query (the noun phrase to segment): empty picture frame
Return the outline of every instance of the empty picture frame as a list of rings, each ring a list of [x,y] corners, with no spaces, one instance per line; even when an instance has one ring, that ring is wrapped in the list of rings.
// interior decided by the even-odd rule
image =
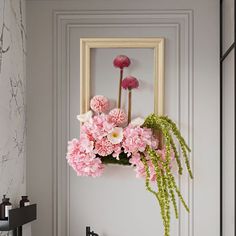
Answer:
[[[153,49],[153,77],[154,105],[153,112],[159,115],[163,115],[164,109],[163,105],[164,101],[164,38],[81,38],[80,41],[80,113],[82,114],[86,112],[90,109],[89,105],[91,97],[91,50],[94,49]]]

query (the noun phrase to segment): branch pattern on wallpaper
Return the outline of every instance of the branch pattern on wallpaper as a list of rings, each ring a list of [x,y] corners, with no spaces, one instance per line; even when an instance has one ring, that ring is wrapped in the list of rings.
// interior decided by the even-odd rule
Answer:
[[[1,129],[0,138],[0,196],[5,194],[11,198],[11,201],[14,206],[18,205],[19,196],[25,195],[25,146],[26,134],[25,111],[26,106],[25,97],[26,80],[25,69],[26,54],[25,49],[26,38],[25,25],[25,4],[24,0],[1,0],[0,3],[0,131]],[[0,232],[0,236],[4,236],[10,234],[7,232]]]
[[[132,76],[123,77],[123,71],[125,67],[129,67],[131,61],[127,56],[119,55],[113,60],[113,65],[120,69],[120,79],[118,91],[118,95],[117,108],[110,110],[109,101],[105,96],[101,95],[94,96],[90,102],[90,106],[91,110],[83,114],[77,116],[77,118],[82,124],[80,134],[80,138],[69,141],[68,146],[68,152],[66,157],[69,164],[76,172],[78,176],[87,176],[98,177],[104,172],[106,164],[117,164],[130,166],[134,168],[137,177],[145,178],[146,189],[155,196],[159,205],[164,227],[164,236],[170,236],[170,208],[172,203],[176,218],[179,218],[178,213],[176,195],[189,213],[189,209],[183,198],[175,180],[173,166],[177,166],[179,175],[183,175],[183,166],[182,162],[184,162],[190,178],[193,178],[188,157],[189,148],[176,125],[169,117],[153,114],[149,115],[145,120],[141,116],[131,120],[132,100],[132,92],[138,92],[139,84],[138,79]],[[128,111],[126,112],[120,107],[122,90],[127,90],[128,102]],[[179,151],[178,144],[181,151]]]

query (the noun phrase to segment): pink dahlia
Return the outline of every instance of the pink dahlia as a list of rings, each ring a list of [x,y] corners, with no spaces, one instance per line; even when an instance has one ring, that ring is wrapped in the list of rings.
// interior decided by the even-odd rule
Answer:
[[[113,145],[110,141],[109,142],[107,138],[103,138],[103,139],[97,141],[95,145],[95,151],[94,149],[95,153],[96,153],[101,156],[105,156],[110,155],[113,151]]]
[[[116,67],[122,69],[125,67],[128,67],[130,64],[130,60],[127,56],[123,55],[119,55],[114,59],[113,63],[114,67]]]
[[[106,112],[109,108],[109,101],[105,96],[99,95],[97,95],[93,97],[90,102],[90,106],[92,110],[98,113]]]
[[[123,78],[122,85],[122,87],[123,89],[127,89],[131,90],[139,87],[139,83],[137,79],[135,77],[131,76],[127,76],[124,80]]]
[[[109,121],[115,124],[116,125],[121,125],[127,122],[127,116],[125,112],[122,109],[116,108],[112,110],[111,110],[109,114]]]

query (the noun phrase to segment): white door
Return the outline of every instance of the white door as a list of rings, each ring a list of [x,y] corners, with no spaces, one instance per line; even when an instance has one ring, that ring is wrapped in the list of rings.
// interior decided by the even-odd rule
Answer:
[[[165,111],[178,125],[192,150],[190,157],[195,180],[189,180],[185,171],[183,177],[177,180],[184,197],[189,205],[191,213],[187,214],[180,204],[180,219],[176,221],[172,213],[171,222],[171,235],[180,236],[219,236],[220,203],[219,196],[219,57],[218,6],[218,1],[209,0],[205,1],[146,1],[138,2],[129,0],[129,4],[124,1],[119,1],[119,6],[97,1],[94,5],[89,2],[81,4],[74,2],[58,3],[41,1],[41,3],[30,3],[28,7],[31,18],[39,22],[38,6],[42,7],[41,25],[46,29],[43,33],[50,34],[54,29],[52,44],[49,36],[36,32],[33,24],[29,22],[29,34],[47,40],[47,48],[42,48],[42,52],[53,57],[54,62],[53,73],[54,98],[46,89],[47,97],[53,102],[46,105],[48,109],[54,109],[54,132],[52,136],[46,135],[47,131],[40,122],[37,130],[40,132],[40,124],[46,141],[50,143],[52,137],[55,149],[37,150],[29,149],[28,154],[32,158],[30,162],[30,192],[34,193],[34,199],[39,201],[43,210],[39,211],[40,217],[33,227],[33,236],[43,235],[39,231],[51,232],[53,227],[54,236],[84,236],[87,224],[101,236],[126,236],[163,235],[163,227],[159,207],[153,196],[145,190],[144,180],[136,179],[132,168],[117,166],[109,166],[102,177],[94,179],[77,177],[74,171],[68,167],[65,158],[66,148],[68,140],[79,136],[79,124],[75,117],[79,113],[80,95],[80,67],[80,37],[165,37]],[[50,82],[51,74],[46,72],[50,58],[44,57],[43,66],[38,65],[37,54],[33,55],[35,49],[32,41],[30,45],[31,53],[28,64],[34,64],[31,73],[32,81],[28,81],[32,92],[37,99],[37,85],[42,72]],[[100,65],[96,64],[93,69],[94,75],[92,79],[92,94],[102,93],[108,97],[112,95],[103,78],[102,73],[109,77],[109,67],[102,72]],[[53,150],[53,179],[44,182],[42,187],[37,187],[32,183],[41,181],[34,176],[39,176],[38,166],[43,152],[43,158],[50,160]],[[133,50],[129,53],[139,62],[146,58],[146,66],[152,69],[151,50]],[[105,61],[107,57],[111,57],[111,53],[104,50],[95,50],[92,55]],[[53,196],[46,195],[43,200],[39,197],[41,188],[53,189]],[[150,112],[151,105],[144,101],[139,104],[145,112]],[[28,116],[33,120],[34,100],[30,100],[30,109]],[[45,206],[49,205],[50,201],[54,202],[53,212],[46,213]],[[36,133],[30,132],[29,138],[31,142],[37,142]],[[46,22],[51,19],[53,13],[53,25],[49,27]],[[45,220],[52,216],[52,224]],[[50,45],[54,47],[51,55]],[[44,173],[50,179],[50,174]],[[45,227],[41,230],[42,222]],[[115,53],[120,54],[117,49]]]
[[[218,46],[216,41],[213,46],[207,43],[198,45],[197,26],[195,30],[196,37],[193,41],[194,27],[193,18],[195,13],[189,9],[185,11],[163,11],[150,13],[146,12],[133,13],[132,18],[130,13],[117,12],[112,14],[106,13],[101,15],[93,13],[85,20],[88,25],[83,27],[79,25],[68,29],[68,57],[66,62],[69,73],[68,79],[69,103],[69,139],[79,136],[79,124],[75,118],[79,111],[79,54],[79,38],[84,37],[164,37],[166,42],[165,55],[165,112],[176,121],[188,143],[193,151],[190,157],[195,177],[193,181],[189,180],[185,172],[183,177],[179,179],[179,185],[190,208],[192,212],[188,215],[180,204],[180,219],[176,221],[172,213],[171,230],[171,235],[187,236],[196,235],[219,235],[219,226],[209,227],[210,224],[218,225],[219,219],[219,155],[218,90],[217,52]],[[163,227],[159,207],[155,198],[145,190],[144,180],[136,179],[132,168],[117,166],[109,166],[102,177],[94,179],[77,177],[73,170],[69,168],[68,197],[68,216],[69,220],[68,230],[70,236],[84,235],[85,226],[89,225],[101,235],[114,236],[124,236],[163,235]],[[92,53],[92,74],[91,89],[92,95],[101,94],[116,99],[112,85],[113,76],[112,58],[119,54],[127,54],[140,65],[152,73],[153,62],[151,49],[147,50],[141,49],[120,50],[94,49]],[[141,108],[143,113],[149,113],[153,105],[152,101],[148,96],[145,100],[138,100],[134,108]],[[145,75],[138,68],[127,72],[135,73],[136,77]],[[77,22],[81,20],[81,15],[77,14]],[[143,25],[142,18],[146,19]],[[203,34],[200,30],[198,34]],[[106,19],[104,23],[104,14]]]

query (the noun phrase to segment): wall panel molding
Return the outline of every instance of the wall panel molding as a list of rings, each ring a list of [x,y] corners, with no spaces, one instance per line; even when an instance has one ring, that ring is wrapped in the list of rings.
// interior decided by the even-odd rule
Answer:
[[[193,151],[191,155],[192,167],[194,167],[194,160],[193,155],[194,151],[193,144],[193,104],[193,11],[189,10],[143,11],[53,11],[53,42],[54,46],[53,51],[53,123],[53,166],[52,170],[53,180],[53,236],[69,236],[69,196],[69,169],[65,160],[66,146],[69,135],[69,93],[70,73],[69,69],[70,62],[69,58],[70,56],[69,51],[70,33],[73,28],[95,27],[137,27],[141,28],[150,27],[160,28],[161,27],[172,28],[175,32],[177,40],[176,43],[178,68],[176,72],[176,77],[178,81],[178,99],[177,104],[178,108],[178,118],[177,122]],[[186,200],[190,206],[191,214],[187,215],[180,207],[180,217],[178,231],[178,236],[194,236],[194,200],[193,196],[194,186],[193,182],[190,182],[186,176],[183,176],[179,182],[180,187]]]

